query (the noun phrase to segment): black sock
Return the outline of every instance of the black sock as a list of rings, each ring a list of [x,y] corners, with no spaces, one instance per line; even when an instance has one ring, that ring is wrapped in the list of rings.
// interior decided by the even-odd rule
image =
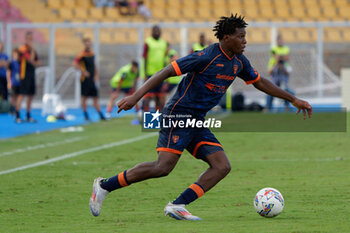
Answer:
[[[105,118],[102,113],[101,111],[99,112],[98,112],[101,119],[105,119]]]
[[[194,183],[181,194],[177,199],[172,202],[174,204],[185,204],[185,205],[189,204],[194,201],[198,198],[202,196],[205,192],[203,188],[197,183]]]
[[[15,111],[16,117],[18,120],[20,118],[20,114],[19,111]]]
[[[89,119],[88,115],[86,111],[84,111],[84,113],[85,119]]]
[[[31,117],[30,112],[27,112],[26,117],[27,115],[27,119],[30,119]]]
[[[130,184],[127,180],[126,177],[126,170],[123,172],[119,173],[119,174],[108,179],[102,181],[101,183],[101,187],[106,190],[110,192],[117,189],[127,186]]]

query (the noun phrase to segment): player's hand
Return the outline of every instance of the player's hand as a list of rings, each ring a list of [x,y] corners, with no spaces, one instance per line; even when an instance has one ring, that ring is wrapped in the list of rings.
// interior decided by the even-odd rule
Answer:
[[[125,97],[121,100],[119,101],[117,105],[119,109],[118,109],[117,113],[119,113],[123,110],[125,111],[130,109],[134,107],[136,104],[138,100],[133,96],[135,95],[131,95],[126,97]]]
[[[296,113],[297,114],[299,114],[300,111],[304,112],[303,113],[303,118],[306,119],[306,110],[308,114],[309,119],[310,117],[311,119],[312,111],[312,107],[307,101],[299,100],[301,99],[296,99],[293,103],[292,101],[293,106],[294,106],[298,109]]]
[[[90,73],[86,70],[82,71],[85,77],[90,77]]]

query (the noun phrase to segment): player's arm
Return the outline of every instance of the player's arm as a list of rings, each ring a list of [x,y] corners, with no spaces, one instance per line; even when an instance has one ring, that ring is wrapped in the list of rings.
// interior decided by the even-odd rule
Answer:
[[[265,92],[265,93],[276,97],[281,98],[290,102],[297,108],[298,108],[297,115],[302,109],[304,118],[305,120],[306,114],[306,110],[310,119],[312,112],[312,108],[310,104],[307,101],[301,100],[280,88],[268,80],[262,77],[259,80],[253,83],[254,87],[261,91]]]
[[[7,88],[10,89],[12,88],[11,75],[11,70],[9,66],[6,71],[7,84]]]
[[[94,77],[94,81],[98,83],[99,81],[99,72],[97,71],[99,71],[96,65],[97,64],[94,64],[94,68],[95,72]]]
[[[149,79],[135,92],[131,95],[124,98],[117,104],[119,109],[118,108],[118,113],[122,110],[128,110],[132,108],[144,95],[152,89],[160,85],[163,81],[169,77],[177,75],[172,65],[169,65],[159,71],[155,74]]]

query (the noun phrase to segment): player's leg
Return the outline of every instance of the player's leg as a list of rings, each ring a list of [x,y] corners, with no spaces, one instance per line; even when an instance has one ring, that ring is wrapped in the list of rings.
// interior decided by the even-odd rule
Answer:
[[[19,94],[17,98],[16,105],[16,117],[15,119],[16,123],[21,123],[22,121],[20,117],[20,110],[24,96],[23,94]]]
[[[112,112],[112,109],[116,99],[118,97],[117,93],[118,92],[114,89],[110,95],[110,96],[107,106],[107,112],[110,113]]]
[[[100,108],[98,100],[99,100],[97,96],[94,96],[93,99],[93,104],[99,115],[101,120],[105,120],[105,118],[102,113],[101,110],[101,108]]]
[[[89,117],[87,113],[87,106],[86,104],[87,98],[88,97],[83,95],[81,98],[81,103],[85,119],[86,120],[88,121],[89,119]]]
[[[26,117],[28,122],[32,122],[32,123],[36,122],[34,118],[31,117],[31,109],[33,98],[35,96],[31,95],[28,95],[27,98],[27,110]]]
[[[170,216],[179,220],[201,220],[198,216],[193,216],[190,212],[186,210],[185,205],[187,205],[204,195],[204,193],[208,191],[213,187],[227,175],[230,171],[230,164],[228,159],[224,152],[225,151],[218,151],[207,156],[205,160],[209,165],[209,168],[203,173],[201,175],[196,182],[191,185],[171,203],[170,203],[164,208],[165,214]]]
[[[160,151],[158,155],[158,160],[151,162],[145,162],[138,164],[134,167],[130,169],[120,173],[108,179],[99,178],[95,179],[93,186],[93,191],[92,195],[90,199],[90,207],[91,211],[94,216],[98,216],[100,212],[102,205],[103,201],[108,193],[117,189],[122,188],[131,184],[152,178],[156,178],[166,176],[171,172],[177,163],[179,159],[179,155],[169,152]]]

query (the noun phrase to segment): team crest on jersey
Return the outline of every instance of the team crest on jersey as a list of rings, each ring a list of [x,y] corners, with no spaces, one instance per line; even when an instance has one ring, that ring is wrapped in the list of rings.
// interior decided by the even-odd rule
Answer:
[[[238,65],[234,65],[233,69],[234,67],[234,74],[236,74],[238,69]]]
[[[178,142],[179,138],[179,136],[178,135],[174,135],[173,134],[172,139],[175,144]]]

